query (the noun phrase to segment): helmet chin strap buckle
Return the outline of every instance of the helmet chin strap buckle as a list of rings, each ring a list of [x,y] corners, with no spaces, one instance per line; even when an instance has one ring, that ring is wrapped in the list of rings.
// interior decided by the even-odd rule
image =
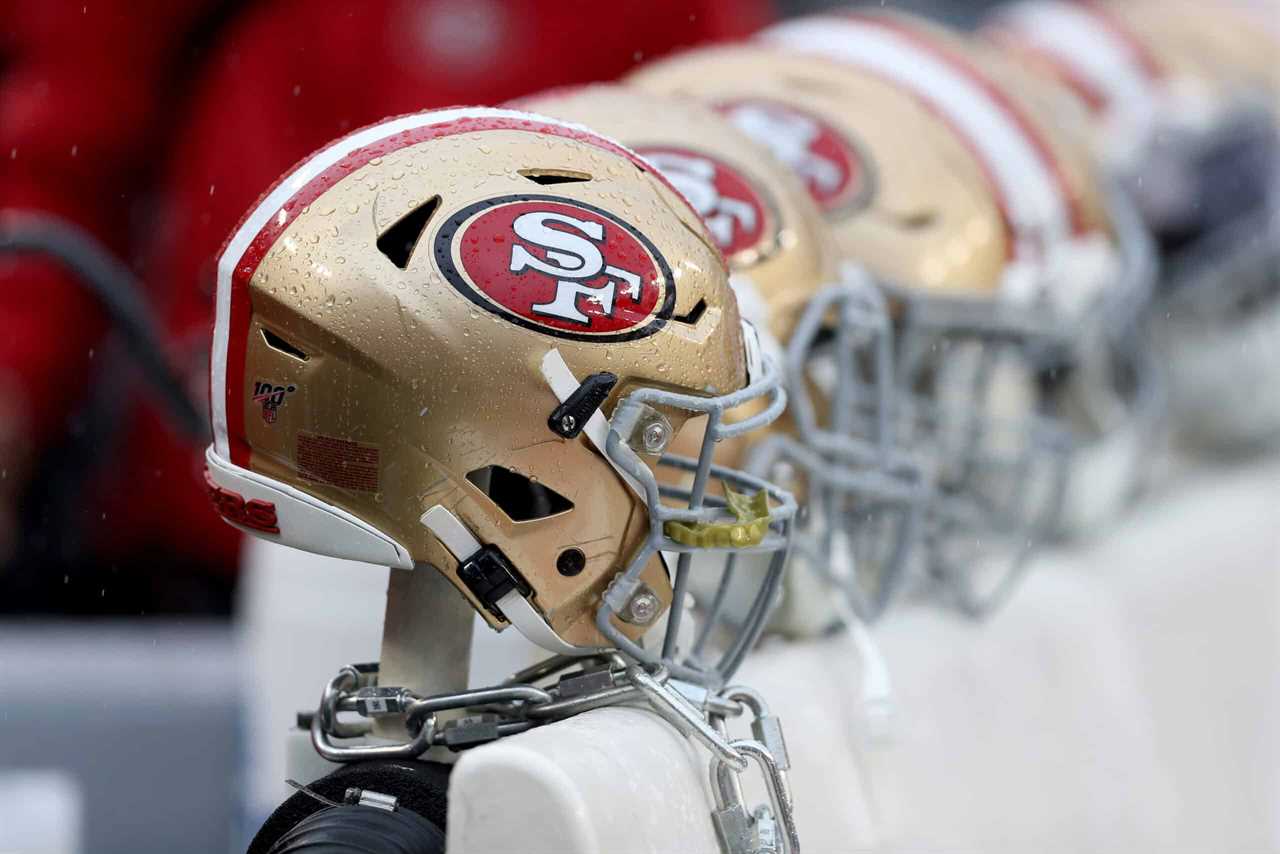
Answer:
[[[882,744],[892,740],[894,725],[895,707],[893,687],[888,665],[878,645],[865,623],[849,609],[844,614],[849,639],[861,660],[862,674],[859,690],[863,720],[867,734],[872,743]]]
[[[496,545],[486,544],[458,564],[457,575],[485,607],[496,617],[507,619],[497,605],[498,601],[513,590],[524,596],[531,594],[531,587]]]
[[[450,552],[459,562],[459,577],[490,612],[505,619],[532,643],[553,653],[571,656],[598,655],[604,648],[575,646],[562,639],[537,611],[526,597],[532,593],[532,589],[501,551],[495,546],[481,544],[470,531],[452,512],[440,505],[434,505],[419,520]]]

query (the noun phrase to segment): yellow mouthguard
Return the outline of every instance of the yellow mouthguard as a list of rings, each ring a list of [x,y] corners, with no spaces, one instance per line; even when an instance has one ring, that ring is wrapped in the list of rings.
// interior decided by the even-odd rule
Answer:
[[[736,518],[736,522],[695,522],[669,521],[664,524],[664,532],[669,538],[682,545],[701,548],[741,548],[755,546],[763,541],[769,526],[769,509],[767,492],[763,489],[750,496],[736,492],[725,484],[724,489],[728,509]]]

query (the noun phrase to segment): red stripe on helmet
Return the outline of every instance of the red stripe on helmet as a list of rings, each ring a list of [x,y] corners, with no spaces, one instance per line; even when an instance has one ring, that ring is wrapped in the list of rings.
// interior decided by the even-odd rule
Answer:
[[[889,31],[939,59],[979,88],[1018,128],[1029,142],[1056,185],[1061,196],[1067,203],[1072,231],[1078,235],[1084,233],[1087,229],[1081,201],[1073,191],[1062,164],[1043,134],[1022,108],[995,82],[968,58],[935,39],[930,38],[928,34],[888,15],[871,15],[855,12],[844,12],[844,17]],[[984,168],[990,178],[991,172],[983,157]],[[967,140],[968,134],[960,134]]]
[[[1051,50],[1047,50],[1026,37],[1019,29],[1001,24],[994,24],[984,28],[982,32],[988,40],[1010,51],[1022,54],[1033,60],[1041,63],[1057,82],[1071,91],[1087,108],[1093,116],[1100,115],[1109,107],[1110,100],[1106,94],[1084,76],[1069,62]]]
[[[1150,50],[1141,38],[1113,11],[1095,0],[1077,0],[1077,8],[1091,15],[1105,28],[1109,30],[1124,47],[1150,80],[1154,81],[1166,77],[1166,71],[1162,64]]]

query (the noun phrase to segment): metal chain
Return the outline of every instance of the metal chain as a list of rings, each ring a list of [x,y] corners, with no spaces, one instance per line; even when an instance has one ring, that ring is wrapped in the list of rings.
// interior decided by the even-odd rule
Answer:
[[[756,691],[737,685],[714,691],[672,678],[664,666],[643,667],[614,652],[588,657],[554,656],[517,673],[498,686],[427,696],[399,687],[377,685],[378,664],[347,665],[326,685],[318,710],[310,719],[311,742],[321,757],[334,762],[418,757],[434,746],[460,751],[593,709],[629,703],[643,703],[686,736],[701,743],[711,755],[711,779],[717,805],[711,816],[725,854],[799,854],[793,807],[785,772],[790,765],[780,723]],[[772,808],[761,806],[748,815],[737,778],[754,763],[762,773]],[[384,744],[350,743],[371,733],[373,718],[402,718],[410,737],[406,742]],[[746,713],[752,714],[752,739],[730,740],[725,722]],[[440,723],[440,712],[465,710],[466,715]],[[359,715],[360,721],[340,720],[340,713]]]

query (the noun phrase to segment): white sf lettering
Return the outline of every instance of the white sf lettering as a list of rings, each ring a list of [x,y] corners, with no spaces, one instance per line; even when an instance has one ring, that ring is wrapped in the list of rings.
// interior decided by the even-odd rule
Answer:
[[[731,108],[730,120],[749,136],[768,147],[774,155],[805,179],[811,181],[824,192],[832,192],[838,188],[842,178],[840,165],[812,151],[811,147],[820,136],[821,130],[817,124],[805,116],[763,106],[744,104]]]
[[[645,154],[688,199],[704,222],[721,249],[733,246],[735,233],[740,229],[749,232],[756,227],[756,212],[750,204],[740,199],[721,195],[715,186],[716,166],[708,159],[667,152]]]
[[[640,298],[640,277],[630,272],[606,264],[597,243],[604,240],[604,226],[598,222],[578,219],[564,214],[543,211],[522,214],[513,221],[513,230],[523,240],[546,250],[546,261],[536,256],[521,244],[513,244],[509,270],[516,274],[531,269],[555,279],[557,286],[555,297],[549,302],[531,305],[532,312],[546,316],[551,316],[588,326],[592,320],[579,308],[579,298],[591,300],[598,305],[605,315],[612,315],[618,279],[625,283],[623,292],[634,302]],[[583,282],[597,277],[604,272],[614,279],[598,287],[589,286]],[[550,227],[549,223],[558,223],[576,229],[580,234]]]

